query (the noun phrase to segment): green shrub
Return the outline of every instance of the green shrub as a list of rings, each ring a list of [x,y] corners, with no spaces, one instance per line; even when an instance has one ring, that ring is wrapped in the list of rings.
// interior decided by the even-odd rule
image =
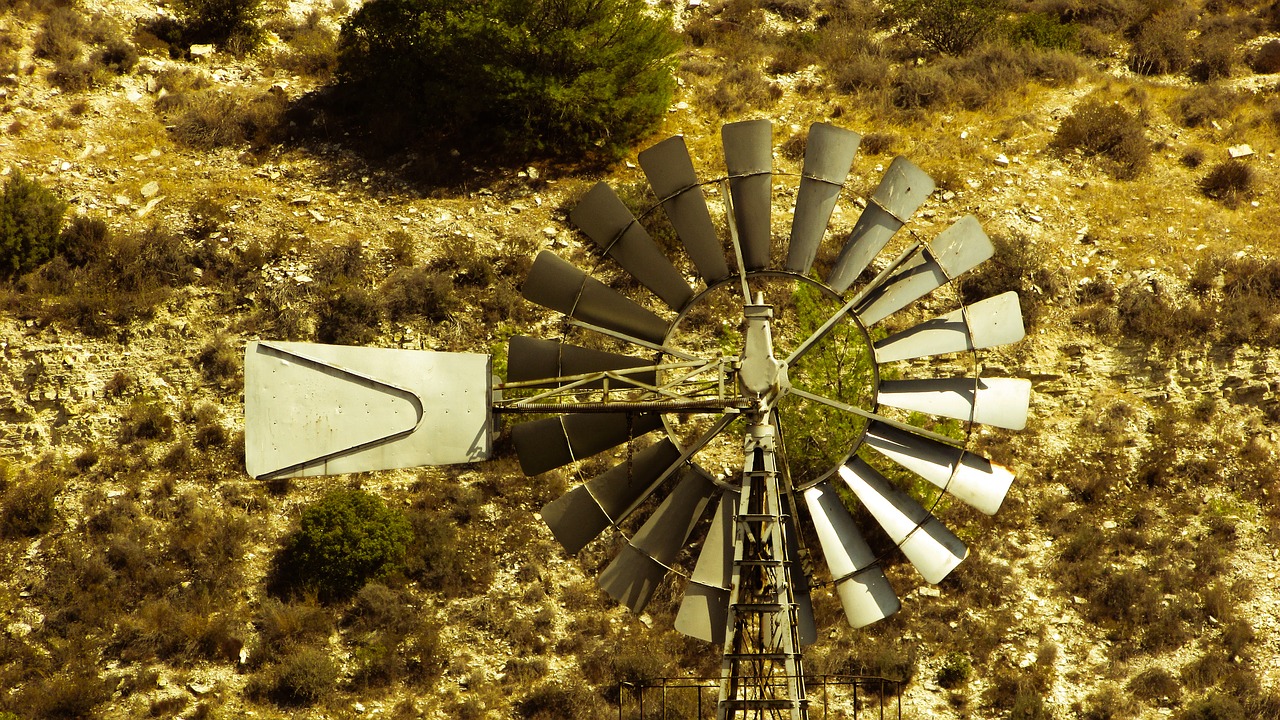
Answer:
[[[241,354],[231,343],[227,336],[219,333],[206,345],[202,348],[195,358],[195,364],[200,370],[205,379],[215,384],[224,385],[239,375],[241,362]]]
[[[1153,667],[1132,678],[1127,685],[1127,689],[1133,696],[1145,701],[1164,707],[1172,707],[1176,705],[1181,695],[1181,684],[1174,675],[1162,668]]]
[[[1280,72],[1280,40],[1270,40],[1257,48],[1250,58],[1250,66],[1255,72],[1266,74]]]
[[[251,697],[269,699],[284,706],[308,706],[322,701],[334,693],[340,674],[338,666],[328,652],[318,647],[301,647],[289,652],[281,663],[252,678],[246,686],[245,693]]]
[[[119,441],[126,444],[139,440],[168,440],[174,436],[174,420],[159,402],[138,397],[127,407],[121,418]]]
[[[102,219],[85,215],[74,215],[62,231],[59,242],[61,254],[72,267],[82,267],[105,251],[110,241],[110,230]]]
[[[950,54],[961,54],[975,47],[995,28],[1004,8],[1004,0],[900,0],[894,3],[894,8],[901,20],[907,24],[908,32],[935,51]]]
[[[79,52],[82,44],[81,39],[86,30],[84,20],[79,11],[71,7],[59,7],[52,10],[46,17],[36,38],[33,54],[37,57],[48,58],[56,61],[74,59]]]
[[[455,291],[453,278],[449,274],[417,268],[398,270],[386,279],[379,289],[382,305],[393,322],[418,317],[431,321],[443,321],[461,306]]]
[[[367,580],[403,566],[412,531],[408,522],[400,512],[388,508],[378,497],[359,490],[341,490],[330,493],[303,512],[299,529],[287,539],[280,566],[294,587],[313,587],[324,597],[345,597],[357,592]]]
[[[1018,43],[1025,43],[1041,48],[1073,51],[1078,49],[1077,28],[1073,23],[1064,23],[1054,16],[1045,13],[1031,12],[1020,16],[1013,24],[1009,32],[1009,38]]]
[[[553,681],[548,681],[534,688],[516,704],[520,717],[530,720],[560,720],[564,718],[580,718],[584,720],[601,719],[605,717],[605,708],[595,695],[580,684],[570,684]]]
[[[575,153],[597,149],[616,153],[649,130],[666,112],[674,87],[672,55],[678,46],[667,15],[642,0],[485,0],[461,4],[444,0],[397,0],[366,3],[344,23],[340,38],[338,75],[343,87],[388,112],[413,115],[418,124],[437,127],[493,150],[494,143],[514,153]]]
[[[60,248],[60,235],[67,204],[35,180],[26,178],[20,171],[15,171],[7,182],[0,197],[0,277],[10,277],[33,269],[53,257]]]
[[[286,101],[282,93],[266,92],[250,97],[235,93],[208,90],[203,92],[185,94],[182,99],[173,101],[180,108],[173,120],[172,132],[175,139],[192,147],[207,149],[243,144],[263,145],[268,142],[280,124]]]
[[[1068,116],[1063,119],[1055,135],[1053,143],[1060,151],[1077,150],[1085,156],[1104,159],[1108,170],[1116,179],[1134,179],[1148,166],[1151,149],[1144,133],[1142,120],[1139,116],[1115,103],[1106,103],[1094,98],[1087,98],[1075,106]]]
[[[972,674],[972,666],[967,656],[962,653],[951,653],[946,657],[942,666],[938,672],[936,680],[941,687],[953,689],[967,683]]]
[[[176,0],[175,7],[183,42],[189,43],[207,43],[216,44],[222,49],[237,53],[249,51],[260,42],[262,35],[260,24],[263,0]]]

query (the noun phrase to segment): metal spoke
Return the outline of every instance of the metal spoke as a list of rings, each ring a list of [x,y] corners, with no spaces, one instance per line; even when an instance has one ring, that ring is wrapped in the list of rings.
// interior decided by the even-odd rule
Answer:
[[[794,395],[863,417],[869,420],[874,420],[898,429],[957,447],[961,447],[965,444],[964,440],[954,438],[889,418],[868,410],[796,388],[793,386],[788,393]]]

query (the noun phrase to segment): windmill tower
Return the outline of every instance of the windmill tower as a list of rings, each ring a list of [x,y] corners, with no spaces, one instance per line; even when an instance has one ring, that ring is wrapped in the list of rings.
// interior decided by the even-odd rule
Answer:
[[[246,466],[255,478],[311,475],[466,462],[489,457],[496,413],[517,416],[510,433],[523,471],[532,476],[623,447],[621,462],[542,507],[540,516],[571,555],[611,529],[626,540],[598,581],[611,597],[640,613],[669,575],[691,565],[675,628],[723,647],[718,718],[807,718],[802,648],[817,639],[809,590],[815,582],[831,584],[851,625],[860,628],[896,612],[901,605],[883,570],[889,552],[901,552],[928,583],[938,583],[964,559],[968,549],[932,512],[946,495],[993,515],[1010,487],[1013,474],[967,448],[975,424],[1021,430],[1026,420],[1031,383],[1023,378],[980,377],[975,351],[1021,340],[1023,327],[1017,296],[1010,292],[934,315],[935,292],[990,257],[994,249],[975,218],[964,217],[930,239],[896,236],[934,189],[932,179],[904,158],[894,158],[832,261],[818,261],[821,245],[852,166],[861,136],[821,122],[810,128],[789,239],[775,238],[772,223],[775,190],[770,122],[758,119],[723,127],[725,176],[700,182],[683,138],[676,135],[640,153],[639,163],[658,202],[639,220],[607,184],[593,186],[569,215],[605,260],[647,290],[630,298],[547,250],[536,256],[521,292],[525,298],[564,316],[562,339],[511,337],[505,379],[492,380],[489,356],[260,341],[246,349]],[[683,250],[678,267],[645,227],[659,225]],[[809,575],[811,544],[826,560],[826,574]],[[854,514],[876,526],[869,543]],[[712,219],[712,205],[723,210],[724,233]],[[968,357],[969,372],[955,373],[957,359]],[[950,375],[931,375],[934,363],[944,363]]]

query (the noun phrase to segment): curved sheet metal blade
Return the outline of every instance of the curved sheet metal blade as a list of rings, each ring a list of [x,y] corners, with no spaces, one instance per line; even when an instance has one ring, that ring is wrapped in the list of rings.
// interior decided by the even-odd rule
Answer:
[[[667,139],[639,153],[638,160],[656,196],[661,200],[663,209],[702,278],[710,285],[729,276],[729,270],[721,243],[711,219],[708,209],[683,137],[678,135]]]
[[[642,285],[652,291],[669,306],[679,311],[693,297],[693,291],[610,186],[602,181],[587,192],[570,213],[570,220],[598,245],[604,253],[616,262]]]
[[[724,643],[726,632],[734,550],[734,523],[739,497],[736,492],[725,491],[722,495],[689,583],[683,596],[674,624],[675,629],[683,634],[712,643]]]
[[[1030,398],[1031,382],[1021,378],[959,378],[883,381],[876,397],[879,403],[893,407],[1016,430],[1024,429],[1026,423]]]
[[[769,264],[772,233],[771,222],[772,194],[772,126],[770,121],[761,119],[727,124],[722,127],[722,139],[732,201],[742,255],[747,270],[765,269]]]
[[[716,487],[703,473],[691,467],[686,467],[682,472],[680,482],[599,577],[600,587],[615,600],[626,605],[635,613],[642,612],[688,539],[691,532],[702,515]]]
[[[849,513],[827,480],[805,491],[804,495],[822,551],[850,625],[855,628],[865,627],[900,610],[901,603],[880,566],[875,561],[875,555],[863,538]]]
[[[649,495],[666,476],[672,467],[680,458],[680,451],[669,440],[665,439],[636,454],[629,463],[624,462],[578,486],[543,507],[539,513],[557,539],[570,554],[576,553],[606,528],[626,517],[633,507]]]
[[[937,585],[967,556],[968,550],[963,543],[915,500],[889,483],[885,478],[859,458],[855,457],[838,470],[840,476],[927,582]]]
[[[647,359],[595,350],[559,342],[517,335],[509,338],[507,382],[528,382],[546,379],[551,380],[583,374],[650,366],[654,363]],[[627,374],[627,378],[646,385],[655,385],[657,372],[647,371]],[[579,385],[585,388],[597,388],[603,386],[603,380]],[[551,387],[565,383],[548,382],[533,387]]]
[[[656,344],[662,344],[669,326],[662,318],[619,294],[553,253],[544,250],[537,255],[522,288],[522,295],[532,302],[584,322],[596,325]]]
[[[873,259],[932,192],[935,186],[931,178],[914,164],[899,156],[894,159],[847,239],[826,281],[838,292],[843,293],[867,267]]]
[[[629,418],[627,413],[576,413],[521,423],[512,426],[512,438],[523,472],[529,477],[594,455],[660,428],[662,424],[660,413],[633,413]]]
[[[974,216],[966,216],[939,234],[929,246],[929,253],[920,253],[907,262],[879,287],[875,289],[861,305],[857,312],[863,323],[870,326],[992,257],[994,248]]]
[[[884,456],[987,515],[995,515],[1008,492],[1014,477],[1011,471],[979,455],[876,422],[868,426],[864,440],[866,444]]]
[[[838,197],[846,180],[861,139],[857,133],[824,123],[813,123],[808,134],[802,176],[799,186],[785,269],[806,275],[812,266]]]
[[[1010,291],[981,301],[925,322],[876,342],[874,348],[876,359],[879,363],[994,347],[1020,341],[1025,334],[1017,292]]]

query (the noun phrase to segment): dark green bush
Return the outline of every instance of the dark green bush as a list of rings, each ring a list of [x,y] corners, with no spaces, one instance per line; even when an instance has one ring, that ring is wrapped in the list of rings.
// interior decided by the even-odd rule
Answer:
[[[952,689],[967,683],[972,674],[972,666],[967,656],[962,653],[951,653],[946,657],[942,666],[939,670],[936,679],[939,685],[945,688]]]
[[[666,111],[674,88],[672,53],[678,48],[668,17],[641,0],[482,0],[466,4],[440,0],[384,0],[365,4],[344,23],[339,43],[338,75],[344,87],[387,112],[413,115],[418,125],[438,128],[492,150],[495,144],[515,153],[577,153],[601,148],[616,153],[649,130]]]
[[[8,180],[0,197],[0,276],[9,277],[31,270],[53,257],[60,249],[60,235],[67,204],[34,179],[28,179],[18,170]]]
[[[1267,74],[1280,72],[1280,40],[1270,40],[1257,48],[1250,58],[1250,66],[1255,72]]]
[[[1085,156],[1104,159],[1109,172],[1118,179],[1134,179],[1148,166],[1151,149],[1150,144],[1145,138],[1141,117],[1115,103],[1106,103],[1093,98],[1087,98],[1076,106],[1068,116],[1063,119],[1052,143],[1061,151],[1077,150]]]
[[[1057,17],[1046,13],[1033,12],[1020,15],[1009,30],[1009,38],[1018,43],[1025,43],[1041,48],[1073,51],[1078,49],[1077,28],[1074,24],[1061,22]]]
[[[195,358],[195,364],[200,370],[205,379],[216,384],[222,385],[238,376],[241,364],[241,354],[231,343],[227,336],[218,333],[211,341],[202,348]]]
[[[329,494],[303,511],[299,529],[288,538],[280,560],[281,569],[294,587],[312,587],[324,597],[344,597],[358,591],[367,580],[403,566],[412,531],[408,522],[400,512],[390,509],[377,497],[361,490],[339,490]]]
[[[560,720],[564,718],[580,718],[584,720],[601,719],[605,717],[605,707],[589,690],[578,684],[567,684],[554,681],[548,681],[534,688],[518,702],[517,707],[520,717],[529,720]]]
[[[302,647],[289,652],[279,665],[270,668],[247,684],[245,692],[251,697],[265,698],[285,706],[310,706],[330,696],[335,691],[340,674],[339,668],[327,651],[317,647]]]
[[[121,418],[120,441],[127,444],[139,440],[170,440],[174,434],[174,420],[158,401],[138,397],[127,407]]]
[[[110,230],[102,219],[85,215],[74,215],[61,232],[59,244],[62,255],[72,267],[82,267],[105,251],[110,241]]]
[[[975,47],[996,27],[1005,6],[1004,0],[900,0],[893,5],[901,20],[907,24],[908,32],[935,51],[950,54],[961,54]]]
[[[209,43],[217,45],[222,49],[237,53],[247,52],[260,42],[262,35],[260,24],[263,1],[259,0],[176,0],[175,7],[182,39],[187,44]]]
[[[1164,707],[1172,707],[1176,705],[1181,695],[1181,684],[1175,676],[1163,668],[1153,667],[1137,675],[1128,682],[1127,689],[1133,696],[1145,701]]]

